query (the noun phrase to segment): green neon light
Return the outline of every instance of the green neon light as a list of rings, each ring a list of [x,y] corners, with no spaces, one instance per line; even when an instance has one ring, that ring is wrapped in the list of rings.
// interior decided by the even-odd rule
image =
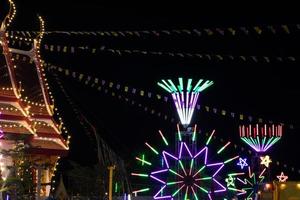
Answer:
[[[185,175],[187,175],[186,171],[185,170],[181,160],[179,160],[179,163]]]
[[[227,142],[223,147],[218,150],[217,154],[220,154],[223,150],[224,152],[224,150],[230,143],[231,142]]]
[[[188,79],[187,88],[187,92],[190,92],[192,87],[192,85],[191,87],[192,79]]]
[[[211,177],[206,177],[197,179],[198,180],[211,180],[213,178]]]
[[[173,91],[173,92],[177,92],[177,89],[175,85],[172,81],[173,80],[168,79],[168,81],[171,85],[171,87]]]
[[[200,186],[196,185],[196,186],[204,192],[208,194],[208,191]]]
[[[195,125],[193,134],[192,141],[195,141],[196,139],[196,127],[198,126]]]
[[[176,90],[174,91],[174,89],[164,80],[161,81],[165,84],[165,87],[166,85],[169,89],[170,91],[171,89],[171,92],[176,92]]]
[[[142,157],[143,157],[142,159],[138,157],[136,157],[136,159],[142,162],[142,167],[144,164],[144,163],[150,166],[152,165],[152,164],[144,159],[144,158],[144,153]]]
[[[194,177],[203,170],[206,166],[205,165],[201,167],[193,176]]]
[[[148,174],[144,174],[136,173],[131,173],[131,175],[135,176],[144,177],[148,177]]]
[[[143,188],[145,189],[136,190],[138,191],[133,191],[133,193],[137,193],[149,191],[151,189],[149,188]]]
[[[188,196],[188,186],[187,188],[185,194],[184,200],[187,200]]]
[[[169,145],[166,139],[160,130],[159,132],[166,146],[168,146]]]
[[[195,200],[199,200],[193,188],[192,186],[193,195],[194,193]]]
[[[235,157],[229,159],[224,162],[224,164],[228,163],[238,158],[239,158],[239,156],[235,156]]]
[[[182,141],[182,138],[181,133],[178,127],[178,135],[179,141]]]
[[[170,172],[178,176],[184,178],[182,176],[173,170],[171,169],[169,169]]]
[[[227,175],[230,176],[235,176],[240,175],[244,175],[244,173],[231,173]]]
[[[193,90],[194,92],[198,92],[198,86],[202,83],[203,79],[200,79],[194,87]]]
[[[115,186],[115,193],[117,193],[118,189],[118,183],[116,181]]]
[[[185,186],[183,185],[171,195],[173,196],[171,197],[173,197]]]
[[[178,87],[180,92],[182,92],[184,88],[183,87],[183,79],[181,78],[179,78],[179,86]]]
[[[159,155],[159,152],[157,150],[147,143],[145,143],[147,147],[148,146],[155,154]]]
[[[180,183],[177,181],[173,182],[168,182],[167,185],[174,185]]]
[[[162,84],[158,82],[157,84],[168,92],[171,93],[173,92],[169,89],[169,88]]]
[[[198,92],[200,92],[204,90],[213,84],[213,81],[211,81],[207,80],[204,84],[199,87]]]
[[[214,133],[215,133],[215,131],[214,129],[207,141],[206,144],[207,146],[209,144],[212,138]]]
[[[194,163],[194,159],[192,159],[190,165],[190,170],[189,175],[191,175],[192,170]]]

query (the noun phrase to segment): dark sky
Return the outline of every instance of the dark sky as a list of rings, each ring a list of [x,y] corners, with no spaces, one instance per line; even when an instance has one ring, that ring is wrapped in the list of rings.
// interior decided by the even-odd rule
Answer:
[[[179,76],[214,80],[216,84],[203,93],[200,100],[203,104],[240,113],[246,113],[253,116],[294,124],[296,128],[299,124],[299,76],[298,72],[299,60],[295,62],[275,62],[269,63],[257,62],[229,61],[219,62],[188,58],[176,58],[160,56],[118,56],[107,53],[89,54],[69,54],[53,53],[42,51],[42,55],[46,61],[57,65],[65,66],[76,71],[137,88],[145,89],[155,92],[164,93],[155,83],[164,77],[174,79]],[[300,18],[297,13],[290,10],[266,9],[257,6],[238,5],[239,7],[216,5],[201,6],[187,5],[183,6],[161,5],[156,3],[124,5],[108,5],[103,2],[88,0],[77,3],[70,1],[26,1],[17,2],[17,17],[10,30],[37,30],[37,21],[35,17],[37,13],[43,16],[46,22],[46,30],[92,31],[131,30],[147,30],[184,29],[265,25],[298,24]],[[258,35],[256,34],[232,36],[215,36],[209,37],[183,36],[132,38],[120,38],[85,36],[46,35],[44,42],[49,44],[70,45],[89,45],[95,47],[105,46],[109,48],[118,48],[189,52],[215,54],[283,56],[299,56],[299,30],[288,35],[283,33]],[[144,140],[154,140],[157,129],[163,129],[171,135],[175,128],[175,124],[163,120],[102,92],[98,92],[75,81],[71,78],[60,77],[67,91],[79,108],[99,129],[99,133],[121,157],[130,162],[135,152],[144,148],[143,144]],[[56,103],[73,138],[70,153],[66,159],[74,160],[83,164],[90,164],[96,161],[95,145],[89,138],[74,117],[72,109],[59,89],[53,84]],[[285,129],[285,134],[282,140],[273,150],[274,159],[282,163],[286,163],[289,169],[279,168],[299,177],[299,173],[294,173],[290,170],[293,166],[300,170],[300,162],[293,160],[293,155],[298,155],[300,151],[296,146],[299,142],[298,129]],[[226,118],[203,112],[195,113],[196,121],[202,126],[205,132],[215,127],[222,138],[234,140],[239,145],[237,128],[239,121]],[[174,118],[178,119],[172,104],[162,104],[142,98],[134,100],[167,113],[172,114]]]

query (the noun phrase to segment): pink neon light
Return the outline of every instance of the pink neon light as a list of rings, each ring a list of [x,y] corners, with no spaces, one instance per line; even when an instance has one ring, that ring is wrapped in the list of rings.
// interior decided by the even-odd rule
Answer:
[[[171,157],[176,160],[178,160],[178,158],[165,151],[162,152],[164,153],[162,153],[166,164],[167,166],[167,168],[169,168],[169,164],[167,160],[166,155],[170,156]]]
[[[204,150],[205,152],[205,158],[204,163],[206,166],[207,160],[207,154],[208,148],[206,147],[205,146],[202,150],[197,153],[194,157],[194,159],[200,155]]]
[[[219,165],[220,166],[218,170],[214,173],[212,177],[213,177],[224,167],[224,163],[220,163],[222,162],[218,163],[208,164],[207,167],[215,166]]]
[[[158,196],[161,192],[162,191],[163,191],[166,186],[165,184],[153,197],[155,199],[162,199],[171,198],[172,196],[171,195],[163,196]]]
[[[185,142],[184,141],[184,145],[188,152],[191,158],[193,157],[192,154],[189,149]]]
[[[183,145],[183,141],[182,143],[181,141],[180,146],[179,159],[181,159],[182,151]]]
[[[226,191],[226,188],[220,183],[215,179],[213,177],[213,181],[219,185],[222,189],[216,190],[213,192],[218,193]]]
[[[169,169],[162,169],[164,170],[160,170],[152,172],[150,173],[152,174],[156,174],[164,172],[169,171]]]
[[[158,178],[152,175],[149,176],[153,179],[154,179],[163,184],[165,184],[167,183]]]

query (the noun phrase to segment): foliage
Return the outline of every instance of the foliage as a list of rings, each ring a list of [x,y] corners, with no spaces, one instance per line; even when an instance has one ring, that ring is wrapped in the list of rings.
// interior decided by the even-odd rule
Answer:
[[[9,171],[9,175],[5,181],[2,180],[2,190],[4,190],[0,192],[5,192],[5,193],[10,195],[12,199],[29,199],[33,194],[33,188],[32,164],[29,158],[25,153],[26,148],[27,148],[24,144],[20,142],[16,142],[16,146],[12,149],[6,150],[1,150],[1,154],[5,156],[11,157],[13,161],[13,165],[7,167]]]

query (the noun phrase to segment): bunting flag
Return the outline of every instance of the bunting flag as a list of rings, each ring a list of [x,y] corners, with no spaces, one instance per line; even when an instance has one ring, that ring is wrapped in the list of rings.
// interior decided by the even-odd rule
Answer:
[[[146,113],[151,115],[152,116],[156,116],[163,119],[168,121],[171,123],[177,124],[178,122],[171,116],[166,115],[162,113],[161,112],[140,103],[130,99],[131,98],[129,98],[125,96],[129,94],[116,94],[115,91],[112,91],[110,86],[114,82],[108,82],[104,80],[100,81],[102,82],[101,86],[96,87],[94,88],[98,90],[96,91],[102,92],[110,96],[119,100],[121,100],[131,106],[134,106],[138,108]],[[276,161],[275,164],[281,168],[289,169],[292,171],[291,172],[300,174],[300,169],[295,169],[295,167],[287,167],[289,166],[278,161]],[[77,109],[79,108],[75,106],[71,99],[67,94],[66,98],[74,110],[75,115],[79,115],[81,111]],[[243,152],[245,151],[250,155],[254,153],[251,149],[247,150],[243,147],[242,146],[239,150]],[[240,145],[234,144],[233,144],[235,149],[238,149]],[[221,110],[222,115],[226,115],[226,111],[225,110]],[[56,81],[62,86],[60,86],[64,91],[64,87],[61,85],[61,81]],[[218,109],[214,108],[212,108],[213,112],[217,112]],[[224,138],[219,138],[220,142],[224,142]],[[58,75],[54,72],[50,74],[53,74],[56,78]],[[210,108],[210,107],[206,106],[204,106],[209,112]],[[58,67],[51,65],[53,69],[57,69]],[[200,108],[199,104],[195,107]],[[213,137],[213,139],[218,139],[215,137]],[[62,72],[61,75],[65,75]],[[120,84],[116,84],[117,86]],[[127,87],[128,89],[128,86],[124,86]],[[135,91],[137,91],[136,88]],[[235,113],[230,113],[233,114]]]
[[[169,98],[170,97],[166,96],[141,89],[139,89],[126,85],[121,87],[121,84],[110,81],[104,80],[97,77],[89,76],[91,75],[86,75],[82,73],[76,72],[66,68],[53,65],[49,63],[44,63],[44,65],[48,71],[53,72],[58,72],[66,76],[73,78],[78,81],[95,88],[99,90],[103,87],[107,85],[107,90],[111,90],[111,91],[116,89],[119,93],[124,93],[138,96],[151,99],[157,100],[163,102],[168,102]],[[225,109],[221,109],[214,107],[203,105],[197,104],[195,108],[202,111],[222,116],[229,117],[233,119],[237,119],[243,122],[246,120],[252,123],[274,123],[274,120],[269,120],[263,119],[259,117],[254,117],[253,115],[249,115],[240,113],[232,112]],[[288,124],[284,123],[280,123],[289,129],[294,129],[294,124]]]
[[[101,79],[99,77],[95,77],[81,73],[73,71],[69,69],[64,67],[58,66],[48,63],[43,63],[47,70],[54,73],[59,71],[59,73],[72,78],[78,81],[95,88],[99,90],[103,87],[107,85],[108,86],[107,90],[112,90],[116,89],[120,93],[124,93],[138,96],[151,99],[156,100],[163,102],[168,102],[169,98],[168,96],[163,96],[163,95],[142,89],[138,89],[127,85],[121,86],[121,84]],[[255,117],[252,115],[250,115],[229,111],[225,109],[221,109],[214,107],[203,105],[197,104],[195,109],[214,114],[239,120],[240,121],[245,122],[245,120],[252,123],[274,123],[274,120],[269,120],[263,119],[259,117]],[[17,60],[21,60],[31,62],[28,57],[24,56],[16,55],[13,57]],[[277,122],[285,126],[286,128],[290,129],[294,129],[294,125],[281,122]]]
[[[49,52],[64,53],[89,53],[93,54],[102,53],[107,53],[118,56],[128,56],[132,55],[149,56],[162,56],[178,58],[188,58],[199,59],[203,61],[224,62],[232,61],[239,62],[263,63],[268,63],[268,64],[276,62],[289,62],[294,63],[300,58],[293,56],[265,56],[243,55],[214,54],[196,53],[179,52],[157,51],[151,51],[135,49],[116,49],[108,48],[104,46],[100,46],[99,48],[95,48],[87,46],[67,46],[44,44],[44,50]],[[32,45],[29,42],[28,45]],[[20,42],[20,46],[22,45]]]
[[[216,27],[206,28],[179,29],[161,30],[130,30],[108,31],[58,31],[60,30],[52,31],[46,31],[44,35],[55,35],[82,36],[107,37],[120,37],[124,38],[129,37],[136,37],[141,38],[152,37],[189,36],[199,37],[212,36],[246,36],[255,35],[270,34],[274,35],[281,34],[286,34],[299,33],[300,29],[300,24],[287,24],[275,25],[267,24],[265,25],[244,26],[232,27]],[[31,38],[36,36],[40,32],[36,31],[9,31],[9,34],[13,37],[27,37]]]

